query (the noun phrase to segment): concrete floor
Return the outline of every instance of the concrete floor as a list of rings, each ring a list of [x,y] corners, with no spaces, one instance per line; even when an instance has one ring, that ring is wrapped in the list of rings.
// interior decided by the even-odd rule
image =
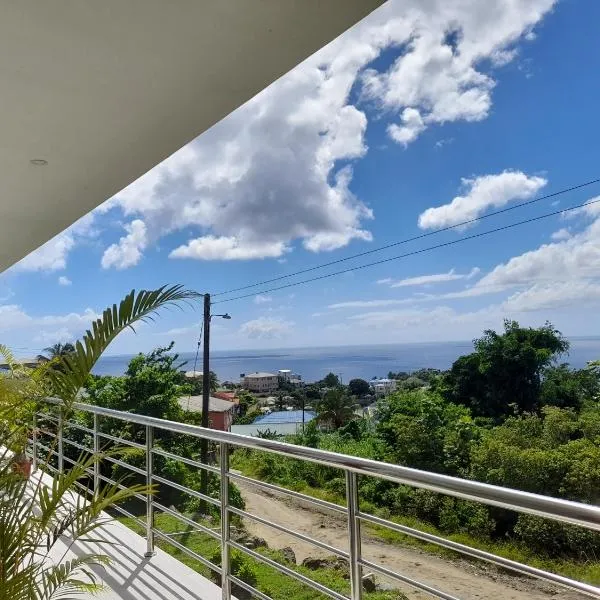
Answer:
[[[81,595],[81,598],[103,600],[221,600],[222,596],[221,588],[157,547],[156,554],[150,558],[145,558],[146,540],[120,523],[113,520],[95,530],[91,535],[100,542],[78,542],[72,545],[69,539],[59,539],[50,556],[50,560],[59,560],[70,559],[88,554],[104,554],[112,560],[108,567],[96,567],[92,569],[106,587],[98,594]],[[43,479],[49,481],[50,477],[44,474]],[[35,474],[31,479],[32,485],[36,480]]]
[[[100,528],[94,532],[94,537],[108,543],[76,543],[68,552],[75,556],[82,556],[89,553],[101,553],[111,558],[111,564],[105,569],[96,567],[95,571],[107,588],[98,595],[88,596],[100,600],[221,600],[221,588],[160,549],[156,548],[156,555],[145,559],[146,541],[119,522],[113,522]],[[61,542],[63,553],[67,544]]]

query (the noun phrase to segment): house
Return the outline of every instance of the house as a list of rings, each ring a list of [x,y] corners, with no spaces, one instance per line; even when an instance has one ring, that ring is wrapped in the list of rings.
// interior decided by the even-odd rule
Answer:
[[[242,435],[257,436],[266,432],[273,433],[279,435],[290,435],[300,433],[303,429],[304,425],[316,418],[316,412],[310,411],[294,410],[268,412],[256,418],[252,424],[242,425],[235,425],[231,428],[233,433],[238,433]]]
[[[278,370],[278,379],[285,383],[289,384],[293,386],[298,386],[302,385],[302,379],[300,375],[292,372],[290,369],[282,369]]]
[[[217,398],[238,404],[240,402],[239,401],[236,396],[235,392],[225,391],[218,391],[213,393],[213,397]]]
[[[254,373],[241,375],[242,383],[243,388],[256,393],[269,393],[275,391],[279,388],[279,380],[276,374],[264,372],[256,372]]]
[[[225,431],[230,431],[233,419],[236,409],[236,404],[227,400],[211,396],[209,399],[209,428]],[[179,398],[178,401],[183,410],[202,413],[203,398],[200,394],[195,396],[184,396]]]
[[[397,383],[395,379],[383,378],[379,379],[375,378],[369,382],[371,388],[376,396],[386,396],[392,392],[396,390]]]

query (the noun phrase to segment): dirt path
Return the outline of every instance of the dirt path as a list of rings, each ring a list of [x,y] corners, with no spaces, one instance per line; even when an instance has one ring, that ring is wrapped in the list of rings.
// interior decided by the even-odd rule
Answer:
[[[492,566],[459,559],[451,561],[414,548],[388,544],[369,536],[363,531],[362,551],[365,558],[464,600],[548,600],[555,596],[565,600],[584,600],[585,596],[529,578],[514,576],[499,571]],[[347,551],[347,537],[346,524],[342,515],[332,513],[286,495],[263,490],[254,486],[237,482],[245,501],[247,511],[334,546]],[[291,547],[294,551],[298,564],[306,557],[322,557],[328,555],[326,551],[269,527],[247,519],[245,523],[250,533],[266,540],[270,547],[277,549]],[[431,598],[429,594],[394,583],[412,600],[422,600]]]

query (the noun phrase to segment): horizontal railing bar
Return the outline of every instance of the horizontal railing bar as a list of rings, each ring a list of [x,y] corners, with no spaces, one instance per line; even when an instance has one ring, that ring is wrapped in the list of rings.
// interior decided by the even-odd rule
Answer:
[[[55,454],[57,453],[55,449],[49,447],[42,443],[38,441],[37,440],[36,444],[38,447],[44,450],[53,454]]]
[[[450,476],[333,452],[256,437],[252,437],[181,423],[79,403],[74,403],[75,409],[143,425],[147,425],[174,432],[237,446],[260,450],[371,476],[468,500],[569,523],[600,531],[600,507],[560,499]],[[62,404],[61,400],[52,398],[46,400],[52,404]]]
[[[260,600],[274,600],[262,592],[251,586],[245,582],[234,576],[230,574],[229,579],[230,581]]]
[[[51,431],[43,428],[44,427],[38,427],[37,429],[38,431],[41,435],[50,437],[56,439],[57,437],[57,435]]]
[[[471,557],[489,562],[501,567],[527,575],[548,581],[596,597],[600,597],[600,588],[593,586],[511,560],[468,546],[431,534],[427,533],[405,526],[365,513],[360,512],[357,516],[363,521],[390,529],[408,536],[452,550]]]
[[[162,484],[168,485],[184,493],[188,494],[205,501],[217,506],[220,506],[220,502],[219,500],[206,495],[176,483],[172,481],[156,475],[153,475],[152,478],[153,482],[164,483]]]
[[[91,429],[89,428],[73,422],[70,421],[65,424],[67,428],[74,428],[83,431],[92,435],[94,435],[95,432]]]
[[[146,471],[135,466],[129,464],[125,462],[103,454],[102,459],[112,463],[128,469],[138,474],[146,476]]]
[[[232,479],[247,483],[262,488],[283,493],[292,497],[297,498],[326,509],[345,514],[347,509],[340,505],[316,498],[276,485],[256,480],[231,471],[227,475]]]
[[[156,528],[152,528],[152,532],[158,537],[171,544],[178,549],[192,558],[196,560],[208,568],[220,574],[221,574],[221,568],[195,552],[171,538],[166,534]]]
[[[84,452],[88,452],[86,453],[91,454],[93,453],[93,449],[82,445],[67,438],[63,437],[63,442],[68,444],[79,449]]]
[[[114,485],[120,489],[125,490],[129,489],[127,486],[117,482],[103,475],[99,474],[96,476],[101,480],[107,483]],[[147,502],[147,497],[144,495],[135,493],[132,497],[137,499],[143,502]],[[85,472],[91,476],[95,475],[92,470],[89,469]]]
[[[169,508],[153,500],[153,507],[165,513],[170,515],[200,532],[204,533],[216,539],[220,540],[220,533],[216,532],[205,526],[196,522],[175,510]]]
[[[194,467],[203,469],[207,471],[212,472],[216,474],[220,474],[220,469],[211,465],[208,465],[192,459],[185,458],[175,454],[171,453],[159,448],[154,447],[152,450],[153,454],[159,455],[176,461],[179,461]]]
[[[298,532],[285,527],[258,516],[237,508],[229,506],[228,509],[231,513],[241,517],[246,517],[264,525],[290,535],[307,543],[310,543],[346,560],[349,560],[349,554],[346,552],[328,544],[315,539]]]
[[[74,465],[75,465],[79,462],[76,460],[72,459],[69,457],[65,455],[63,455],[63,460],[68,462]]]
[[[228,541],[229,546],[249,555],[258,561],[268,565],[278,571],[287,575],[316,590],[337,600],[349,600],[347,596],[342,595],[311,579],[302,574],[295,571],[277,562],[234,541]]]
[[[394,572],[386,568],[366,560],[362,559],[359,561],[362,566],[377,572],[392,579],[409,585],[417,589],[424,591],[433,596],[445,600],[461,600],[456,597],[452,596],[418,581]]]
[[[44,420],[44,421],[48,421],[54,423],[54,424],[58,424],[58,420],[52,416],[47,413],[42,412],[38,412],[37,411],[36,416]]]
[[[113,505],[109,508],[116,510],[127,517],[130,518],[135,521],[138,526],[145,529],[146,524],[139,518],[130,512],[118,505]]]
[[[135,448],[140,449],[145,451],[145,445],[139,443],[113,436],[109,434],[102,432],[98,432],[97,435],[103,438],[108,439],[117,443],[127,445]]]

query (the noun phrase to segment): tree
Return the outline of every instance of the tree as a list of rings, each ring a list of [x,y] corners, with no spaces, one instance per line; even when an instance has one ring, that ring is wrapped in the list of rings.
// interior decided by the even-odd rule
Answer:
[[[338,376],[331,372],[330,372],[321,382],[324,387],[330,388],[334,388],[340,386],[340,381]]]
[[[360,397],[366,395],[370,393],[370,387],[368,382],[360,378],[356,378],[349,381],[348,386],[351,394],[355,396]]]
[[[194,372],[194,377],[188,377],[187,381],[191,386],[191,391],[192,395],[201,395],[203,391],[203,375],[198,373],[199,372]],[[209,382],[210,392],[214,393],[218,390],[219,386],[218,375],[214,372],[210,370],[209,378]]]
[[[460,357],[445,375],[442,384],[443,393],[448,400],[470,407],[475,415],[502,419],[513,411],[521,413],[535,411],[539,408],[543,371],[559,356],[568,351],[569,343],[549,322],[538,328],[523,328],[515,321],[504,320],[504,333],[499,334],[491,330],[485,331],[483,337],[474,341],[475,350],[472,354]]]
[[[67,355],[72,354],[75,350],[75,346],[71,343],[55,343],[54,345],[44,348],[43,353],[45,354],[39,354],[37,358],[40,361],[50,361],[54,359],[58,359]]]
[[[337,429],[356,417],[355,412],[358,406],[347,394],[345,390],[341,388],[337,388],[328,390],[317,406],[317,417],[320,422]]]

